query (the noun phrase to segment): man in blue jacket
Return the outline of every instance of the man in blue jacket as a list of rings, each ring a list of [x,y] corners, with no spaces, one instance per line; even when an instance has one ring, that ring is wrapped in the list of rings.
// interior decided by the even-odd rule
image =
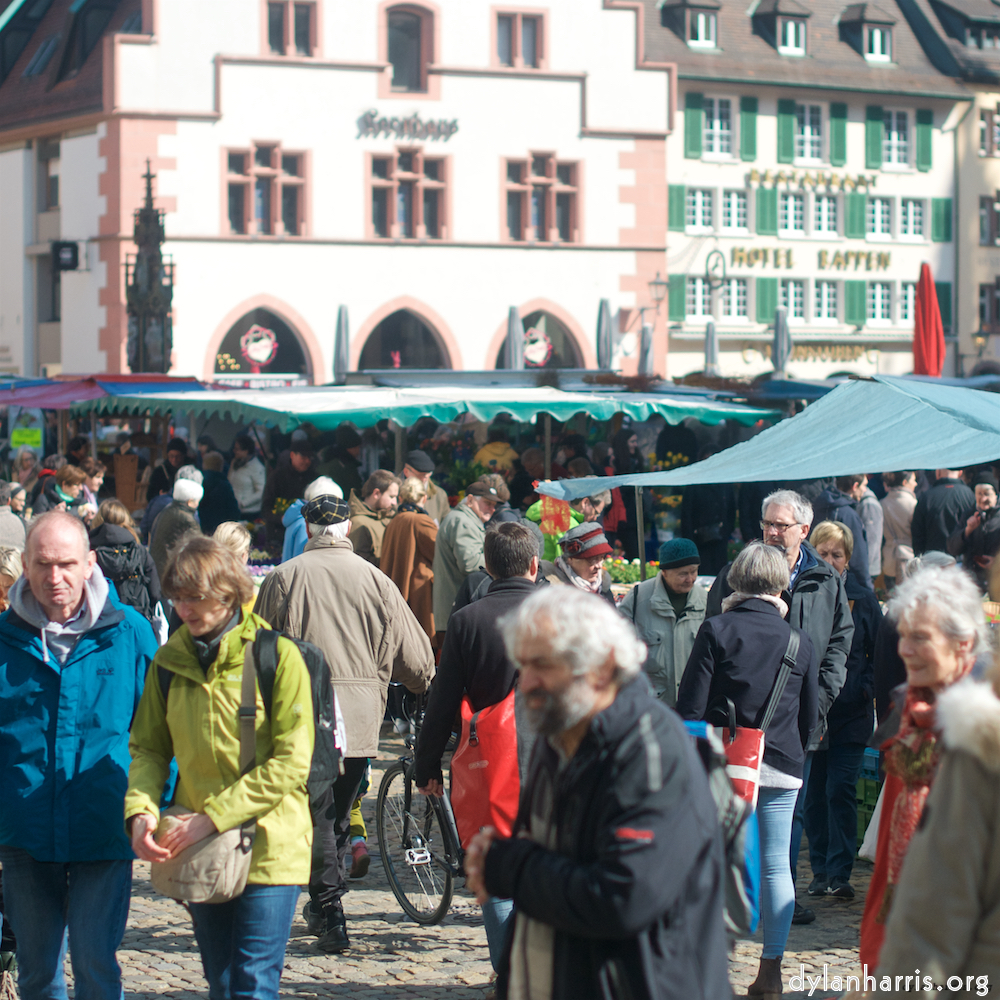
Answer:
[[[54,512],[35,519],[27,535],[23,577],[9,590],[10,609],[0,616],[0,848],[6,913],[16,934],[22,1000],[39,1000],[66,995],[63,967],[67,929],[77,1000],[111,1000],[122,996],[121,971],[115,956],[128,918],[133,854],[122,822],[129,764],[128,731],[157,645],[151,626],[139,613],[117,602],[95,561],[83,522],[69,514]]]

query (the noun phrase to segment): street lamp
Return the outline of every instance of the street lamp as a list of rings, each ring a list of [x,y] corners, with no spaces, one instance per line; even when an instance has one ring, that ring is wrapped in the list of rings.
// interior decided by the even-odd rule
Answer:
[[[638,373],[642,375],[654,375],[653,368],[652,343],[653,327],[646,319],[646,310],[651,307],[640,307],[641,321],[640,348],[638,363]],[[668,287],[668,282],[662,279],[658,271],[655,278],[647,284],[654,304],[654,311],[658,313],[659,307],[666,295]]]
[[[661,278],[658,270],[655,278],[648,283],[650,294],[657,309],[666,296],[669,285],[668,281]]]

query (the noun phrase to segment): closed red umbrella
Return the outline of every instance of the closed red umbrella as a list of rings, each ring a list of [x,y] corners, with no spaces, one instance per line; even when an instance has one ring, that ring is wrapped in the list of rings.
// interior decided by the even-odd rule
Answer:
[[[943,328],[936,290],[929,264],[925,263],[921,266],[920,276],[916,290],[915,313],[913,344],[914,374],[940,377],[945,359],[945,346]]]

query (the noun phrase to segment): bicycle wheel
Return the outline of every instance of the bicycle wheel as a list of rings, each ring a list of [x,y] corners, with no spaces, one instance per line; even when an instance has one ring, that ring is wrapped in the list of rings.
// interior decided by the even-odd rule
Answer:
[[[406,914],[420,924],[434,924],[440,922],[450,906],[453,892],[453,865],[456,853],[440,821],[436,801],[420,794],[413,788],[411,767],[398,762],[389,767],[383,775],[377,798],[376,824],[381,858],[391,889]]]

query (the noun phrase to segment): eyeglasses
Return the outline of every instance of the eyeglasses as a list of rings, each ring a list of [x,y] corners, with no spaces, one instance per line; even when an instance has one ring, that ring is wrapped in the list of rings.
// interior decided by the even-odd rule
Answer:
[[[797,523],[784,524],[784,523],[761,520],[759,523],[762,530],[765,531],[772,529],[782,533],[792,528],[797,526]]]

